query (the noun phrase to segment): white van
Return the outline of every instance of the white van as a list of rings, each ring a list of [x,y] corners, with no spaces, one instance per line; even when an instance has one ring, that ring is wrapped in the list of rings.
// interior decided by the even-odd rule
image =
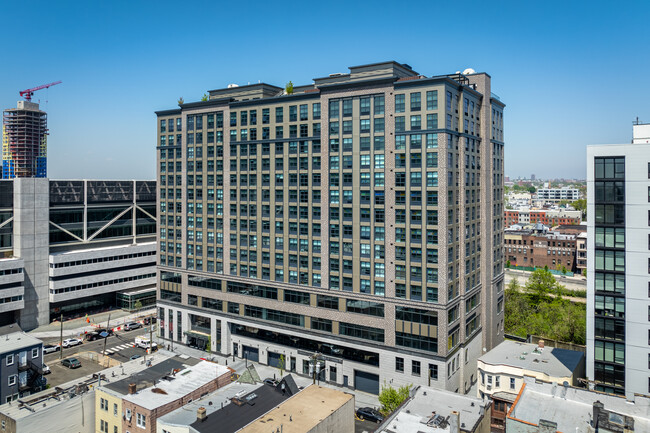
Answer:
[[[151,343],[149,337],[145,336],[135,337],[135,346],[144,349],[150,349]],[[154,342],[152,346],[152,351],[158,350],[157,349],[157,344]]]

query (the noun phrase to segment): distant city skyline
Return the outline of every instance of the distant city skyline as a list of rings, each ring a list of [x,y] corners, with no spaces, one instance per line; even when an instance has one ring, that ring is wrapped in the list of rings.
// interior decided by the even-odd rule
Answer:
[[[419,73],[430,76],[471,68],[491,73],[497,93],[507,104],[505,111],[505,171],[510,177],[585,178],[586,144],[629,143],[630,124],[637,117],[650,122],[647,68],[645,20],[650,8],[645,2],[629,2],[624,6],[606,3],[587,8],[580,2],[564,4],[560,14],[556,7],[511,1],[497,7],[479,1],[465,4],[467,23],[441,18],[459,13],[453,4],[400,4],[375,1],[370,9],[362,4],[331,2],[326,9],[302,4],[299,11],[289,4],[253,2],[244,8],[235,3],[180,6],[175,2],[161,2],[153,6],[128,2],[60,4],[39,1],[27,3],[14,2],[3,5],[3,66],[0,70],[0,108],[15,107],[19,91],[61,79],[64,84],[34,93],[34,98],[49,115],[48,175],[53,178],[123,178],[152,179],[155,175],[154,111],[170,107],[182,96],[187,102],[199,100],[207,90],[264,79],[274,85],[311,83],[322,71],[343,72],[351,65],[393,60],[413,65]],[[620,77],[628,86],[605,87],[606,78]],[[599,24],[608,28],[607,32],[593,31]],[[385,31],[379,30],[377,23],[390,24]],[[246,14],[245,26],[235,18]],[[423,18],[439,16],[435,21]]]

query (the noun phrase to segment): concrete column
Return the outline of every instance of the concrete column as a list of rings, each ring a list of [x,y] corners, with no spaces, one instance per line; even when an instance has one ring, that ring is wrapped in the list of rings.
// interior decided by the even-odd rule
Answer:
[[[20,312],[19,324],[25,330],[33,329],[40,325],[48,324],[50,320],[49,309],[48,271],[49,243],[49,180],[45,178],[15,178],[14,183],[14,255],[23,258],[25,265],[25,308]]]

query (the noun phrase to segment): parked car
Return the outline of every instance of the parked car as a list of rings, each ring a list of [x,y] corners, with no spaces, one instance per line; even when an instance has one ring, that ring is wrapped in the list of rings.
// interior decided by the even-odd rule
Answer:
[[[144,320],[144,325],[149,325],[157,322],[157,318],[154,316],[150,316],[152,317],[146,317]]]
[[[376,422],[380,423],[384,420],[384,416],[380,412],[375,409],[368,407],[364,407],[356,410],[355,414],[358,419],[363,420],[367,420]]]
[[[113,335],[113,330],[111,329],[98,328],[98,329],[88,333],[84,336],[87,341],[93,341],[104,338],[100,335],[104,332],[106,332],[109,336]]]
[[[51,369],[45,364],[43,364],[42,367],[43,373],[44,375],[49,374],[51,373]]]
[[[279,382],[275,379],[267,378],[263,380],[264,384],[274,387],[276,387],[278,384]]]
[[[43,349],[43,353],[45,353],[46,354],[55,352],[60,351],[60,347],[57,343],[56,345],[48,344],[49,345],[44,345]]]
[[[114,333],[113,329],[103,328],[97,328],[94,332],[98,333],[96,334],[102,334],[100,333],[105,332],[109,335],[107,336],[112,336]]]
[[[83,343],[84,342],[80,339],[76,338],[72,338],[64,340],[62,345],[64,348],[71,347],[78,345]]]
[[[143,325],[137,322],[130,322],[124,325],[124,329],[127,331],[129,331],[141,328],[143,327]]]
[[[79,360],[75,358],[67,358],[62,361],[62,365],[65,367],[72,369],[81,367],[81,364]]]
[[[142,355],[134,355],[130,357],[130,360],[135,360],[142,357],[140,356]]]

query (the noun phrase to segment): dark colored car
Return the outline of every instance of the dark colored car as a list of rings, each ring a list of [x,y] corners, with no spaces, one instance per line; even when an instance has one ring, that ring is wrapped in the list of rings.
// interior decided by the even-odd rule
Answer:
[[[157,321],[156,317],[146,317],[144,320],[144,325],[149,325],[153,323],[156,323]]]
[[[94,331],[95,332],[98,334],[102,334],[101,333],[105,332],[109,335],[107,336],[112,336],[114,332],[113,333],[113,329],[99,328]]]
[[[141,355],[134,355],[130,357],[130,360],[135,360],[141,358]]]
[[[81,367],[81,364],[79,360],[75,358],[67,358],[62,361],[62,365],[65,367],[72,369]]]
[[[127,331],[129,331],[141,328],[143,327],[143,325],[137,322],[130,322],[126,324],[125,323],[124,329]]]
[[[384,416],[380,412],[375,409],[367,407],[363,407],[356,410],[355,414],[358,419],[363,420],[367,420],[375,422],[380,423],[384,420]]]

